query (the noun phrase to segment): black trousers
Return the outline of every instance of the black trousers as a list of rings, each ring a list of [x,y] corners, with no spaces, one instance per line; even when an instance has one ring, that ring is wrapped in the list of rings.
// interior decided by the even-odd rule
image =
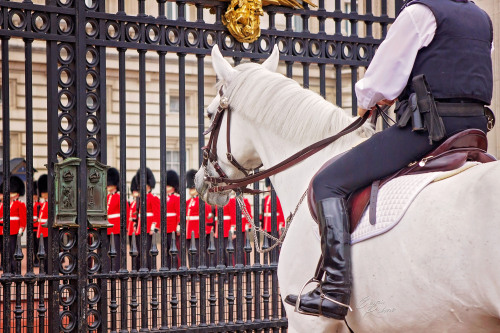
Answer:
[[[353,148],[340,157],[337,161],[319,173],[312,182],[316,201],[332,197],[345,198],[356,190],[369,185],[374,181],[385,177],[404,167],[410,163],[418,160],[434,149],[443,141],[429,145],[428,132],[412,132],[411,121],[405,128],[394,126],[376,134],[368,140]],[[483,116],[476,116],[472,117],[442,117],[446,129],[447,137],[467,129],[475,128],[486,132],[487,119]]]

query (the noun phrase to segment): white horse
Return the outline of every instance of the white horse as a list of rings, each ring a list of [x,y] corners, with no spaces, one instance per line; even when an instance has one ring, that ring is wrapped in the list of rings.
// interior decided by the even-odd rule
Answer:
[[[493,162],[472,168],[452,178],[434,183],[423,190],[395,228],[382,235],[357,244],[352,247],[353,294],[351,300],[352,311],[346,318],[355,332],[468,332],[500,332],[500,162]],[[261,65],[251,63],[232,67],[215,46],[212,52],[212,61],[224,95],[229,98],[232,114],[230,133],[233,154],[238,162],[246,168],[253,168],[263,163],[264,168],[272,166],[308,145],[337,132],[353,121],[352,117],[314,92],[302,88],[294,81],[276,72],[280,52],[275,48],[271,56]],[[320,246],[316,227],[305,203],[300,208],[290,228],[281,250],[278,271],[281,295],[297,294],[304,283],[312,277],[320,254]],[[285,213],[293,211],[310,180],[322,164],[333,156],[349,149],[374,132],[366,125],[297,165],[271,178]],[[295,313],[293,307],[285,304],[290,332],[339,332],[345,330],[345,324],[341,321]],[[240,178],[244,175],[226,160],[226,121],[223,119],[217,147],[219,164],[230,178]],[[211,204],[224,205],[228,199],[228,193],[208,193],[203,178],[203,167],[196,175],[196,186],[203,199]],[[208,107],[209,115],[217,110],[220,99],[218,95]],[[207,171],[214,176],[218,176],[210,165]]]

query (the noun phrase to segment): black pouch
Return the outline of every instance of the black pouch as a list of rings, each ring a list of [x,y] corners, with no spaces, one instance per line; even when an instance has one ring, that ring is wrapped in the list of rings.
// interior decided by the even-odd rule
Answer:
[[[418,107],[416,94],[412,93],[409,97],[409,99],[400,103],[397,107],[396,110],[398,117],[397,125],[401,128],[405,127],[410,119],[412,119],[412,131],[423,131],[426,129],[423,123],[422,116],[420,112]]]
[[[415,92],[417,101],[418,109],[422,115],[424,120],[423,122],[425,127],[429,133],[429,142],[432,146],[433,141],[439,141],[445,137],[446,131],[442,120],[438,113],[436,104],[428,84],[423,74],[414,77],[412,81],[413,88]]]

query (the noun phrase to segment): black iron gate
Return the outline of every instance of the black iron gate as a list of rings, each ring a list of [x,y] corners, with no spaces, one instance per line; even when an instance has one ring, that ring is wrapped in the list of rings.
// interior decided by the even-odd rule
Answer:
[[[269,6],[265,8],[267,24],[259,40],[251,44],[238,43],[225,29],[221,20],[228,3],[214,0],[167,1],[83,0],[8,1],[0,0],[0,31],[2,68],[1,97],[2,109],[3,189],[4,199],[10,196],[11,128],[19,117],[25,121],[22,138],[23,156],[26,161],[26,184],[27,228],[23,236],[10,237],[10,205],[3,205],[3,273],[0,278],[0,326],[3,332],[35,332],[240,331],[281,331],[287,328],[287,322],[278,291],[277,273],[278,249],[261,257],[250,244],[251,234],[243,235],[241,217],[237,219],[235,241],[225,245],[222,238],[200,238],[199,246],[186,240],[186,190],[180,186],[181,215],[180,247],[167,245],[166,214],[162,214],[160,232],[154,236],[151,248],[147,248],[146,222],[142,221],[141,235],[128,239],[126,227],[126,195],[121,197],[121,247],[117,248],[107,235],[105,214],[102,210],[105,167],[107,163],[107,98],[112,91],[107,90],[108,58],[118,63],[119,138],[119,170],[127,170],[127,123],[139,121],[140,184],[146,181],[148,121],[159,123],[159,149],[166,152],[167,125],[166,104],[168,66],[174,65],[178,74],[178,115],[177,119],[180,181],[184,185],[186,178],[186,79],[190,74],[197,85],[196,108],[198,118],[197,141],[198,150],[206,143],[203,136],[205,96],[205,68],[211,47],[216,43],[220,45],[224,55],[233,58],[236,64],[245,58],[255,62],[267,57],[275,44],[279,45],[288,77],[302,77],[303,86],[317,89],[322,96],[334,96],[336,104],[356,108],[352,93],[361,69],[366,67],[385,34],[400,0],[318,0],[318,7],[296,10],[285,7]],[[49,179],[48,247],[34,248],[33,215],[34,145],[40,138],[34,135],[34,111],[40,102],[33,92],[33,44],[42,42],[45,54],[47,150],[45,162]],[[131,115],[127,93],[128,74],[127,59],[133,54],[137,59],[137,115]],[[158,77],[158,110],[148,111],[147,59],[155,63]],[[160,153],[159,162],[161,211],[166,212],[166,156]],[[146,216],[146,188],[140,187],[141,216]],[[13,87],[9,75],[24,75],[18,88]],[[253,216],[258,216],[261,210],[260,198],[253,200]],[[128,179],[124,175],[120,182],[121,193],[127,193]],[[205,229],[205,214],[200,214],[200,233]],[[112,263],[120,257],[120,270],[112,271]],[[18,100],[20,95],[22,102],[13,110],[11,98]],[[233,263],[224,261],[224,251],[234,258]],[[181,266],[169,269],[169,263],[178,260]],[[14,50],[24,48],[24,60]],[[40,267],[33,267],[36,255],[40,260]],[[155,13],[145,11],[154,2]],[[329,82],[333,84],[332,94],[327,93]],[[273,230],[277,229],[273,212]]]

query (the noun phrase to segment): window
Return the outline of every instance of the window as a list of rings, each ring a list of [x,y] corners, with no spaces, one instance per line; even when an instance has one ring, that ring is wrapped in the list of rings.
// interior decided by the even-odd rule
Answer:
[[[167,19],[171,20],[175,20],[178,19],[178,7],[176,3],[174,2],[167,2]],[[195,6],[188,6],[184,5],[185,11],[184,9],[185,16],[185,20],[189,20],[190,16],[191,9],[195,8],[193,7]]]
[[[351,24],[349,20],[345,20],[345,30],[346,36],[349,36],[351,33]],[[347,14],[351,12],[351,4],[349,3],[345,3],[345,13]]]
[[[176,4],[171,2],[167,2],[167,18],[173,20],[177,19],[178,15],[177,9],[177,5]]]
[[[174,113],[179,113],[179,96],[172,96],[171,94],[170,99],[169,108],[169,112]]]
[[[180,171],[180,156],[179,151],[173,151],[167,150],[166,153],[166,166],[167,170],[173,170],[177,172],[179,175]]]
[[[296,32],[302,32],[303,30],[303,20],[301,16],[295,15],[293,17],[293,30]]]

